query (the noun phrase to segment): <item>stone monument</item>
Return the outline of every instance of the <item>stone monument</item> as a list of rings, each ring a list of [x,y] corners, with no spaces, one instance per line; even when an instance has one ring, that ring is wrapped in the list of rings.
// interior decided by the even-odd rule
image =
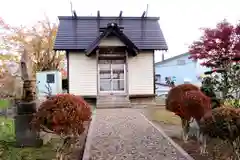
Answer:
[[[33,117],[34,113],[36,113],[37,108],[36,105],[35,80],[33,80],[32,73],[32,69],[31,62],[28,57],[26,49],[25,48],[23,53],[22,53],[20,65],[21,72],[21,76],[23,81],[23,92],[22,97],[20,101],[17,105],[17,113],[15,117],[15,123],[16,141],[16,145],[20,147],[38,147],[42,145],[42,141],[39,136],[39,133],[31,129],[31,125],[30,123]]]

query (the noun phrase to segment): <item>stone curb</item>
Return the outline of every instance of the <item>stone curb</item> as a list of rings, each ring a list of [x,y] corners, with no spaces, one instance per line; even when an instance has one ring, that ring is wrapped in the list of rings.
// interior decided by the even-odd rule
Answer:
[[[130,108],[137,109],[147,108],[151,109],[160,108],[160,109],[165,108],[165,105],[159,105],[145,104],[139,104],[141,105],[137,104],[139,105],[132,105],[132,107]]]
[[[92,133],[94,129],[93,130],[94,125],[93,125],[95,121],[96,114],[94,113],[92,117],[92,120],[90,124],[87,136],[87,138],[84,151],[83,156],[81,160],[89,160],[90,158],[90,153],[92,141]]]
[[[181,148],[183,147],[181,147],[170,138],[163,130],[160,126],[157,126],[150,121],[146,116],[140,113],[140,115],[144,117],[144,119],[156,129],[162,134],[164,138],[168,140],[180,153],[181,154],[188,160],[194,160],[186,151]]]

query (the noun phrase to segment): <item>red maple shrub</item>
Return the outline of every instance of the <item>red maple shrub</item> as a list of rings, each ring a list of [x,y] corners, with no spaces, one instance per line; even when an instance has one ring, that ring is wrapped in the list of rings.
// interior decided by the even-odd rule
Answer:
[[[188,120],[190,120],[191,117],[195,118],[197,121],[198,123],[200,120],[205,114],[206,113],[212,110],[211,105],[211,101],[210,97],[207,96],[199,90],[190,90],[192,91],[187,91],[183,97],[184,105],[182,108],[184,114],[184,118]]]
[[[182,118],[184,118],[185,114],[182,108],[185,106],[183,96],[184,98],[185,93],[188,91],[194,90],[198,91],[200,90],[199,87],[196,86],[192,84],[182,84],[177,86],[176,86],[171,89],[168,94],[166,101],[166,110],[170,111],[174,113]]]
[[[46,129],[52,131],[56,134],[62,135],[79,135],[84,132],[84,122],[90,121],[91,119],[91,109],[87,102],[82,98],[81,97],[69,94],[60,94],[58,95],[49,97],[49,98],[40,105],[40,107],[34,117],[32,121],[33,128],[40,131],[41,130],[46,131]]]

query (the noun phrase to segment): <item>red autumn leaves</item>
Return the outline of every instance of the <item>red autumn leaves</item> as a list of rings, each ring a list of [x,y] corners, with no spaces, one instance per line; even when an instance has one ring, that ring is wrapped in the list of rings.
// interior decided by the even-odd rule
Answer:
[[[200,120],[202,116],[203,116],[205,112],[211,109],[211,103],[210,98],[206,96],[202,93],[198,87],[191,84],[183,84],[175,87],[170,90],[168,96],[166,100],[166,109],[187,120],[190,120],[191,117],[195,118],[196,120]]]
[[[48,128],[47,129],[52,131],[57,134],[61,134],[68,135],[70,134],[79,135],[83,132],[84,132],[84,123],[90,121],[91,119],[91,109],[87,102],[82,98],[81,97],[69,94],[61,94],[49,98],[41,104],[39,109],[32,121],[33,127],[38,130],[44,130],[44,128]]]
[[[204,59],[203,65],[207,66],[208,67],[219,67],[218,61],[222,61],[224,59],[230,60],[235,59],[240,57],[240,23],[236,25],[231,24],[225,20],[217,24],[216,28],[212,29],[208,28],[203,29],[204,33],[200,40],[194,42],[190,47],[189,53],[191,54],[190,58],[195,59]]]

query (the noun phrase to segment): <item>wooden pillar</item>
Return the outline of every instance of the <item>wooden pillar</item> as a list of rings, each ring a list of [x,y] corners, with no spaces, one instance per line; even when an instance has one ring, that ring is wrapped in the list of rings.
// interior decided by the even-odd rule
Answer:
[[[129,87],[128,74],[129,76],[128,69],[128,53],[125,49],[125,73],[126,71],[125,76],[125,81],[126,93],[128,97],[129,95]]]
[[[97,82],[96,80],[97,86],[96,84],[97,88],[96,87],[97,91],[97,95],[95,96],[98,96],[99,92],[99,86],[100,88],[99,84],[100,86],[99,82],[100,84],[99,77],[99,64],[98,66],[99,60],[99,49],[97,49],[96,52],[96,63],[97,75],[96,76],[97,80],[96,78]]]

